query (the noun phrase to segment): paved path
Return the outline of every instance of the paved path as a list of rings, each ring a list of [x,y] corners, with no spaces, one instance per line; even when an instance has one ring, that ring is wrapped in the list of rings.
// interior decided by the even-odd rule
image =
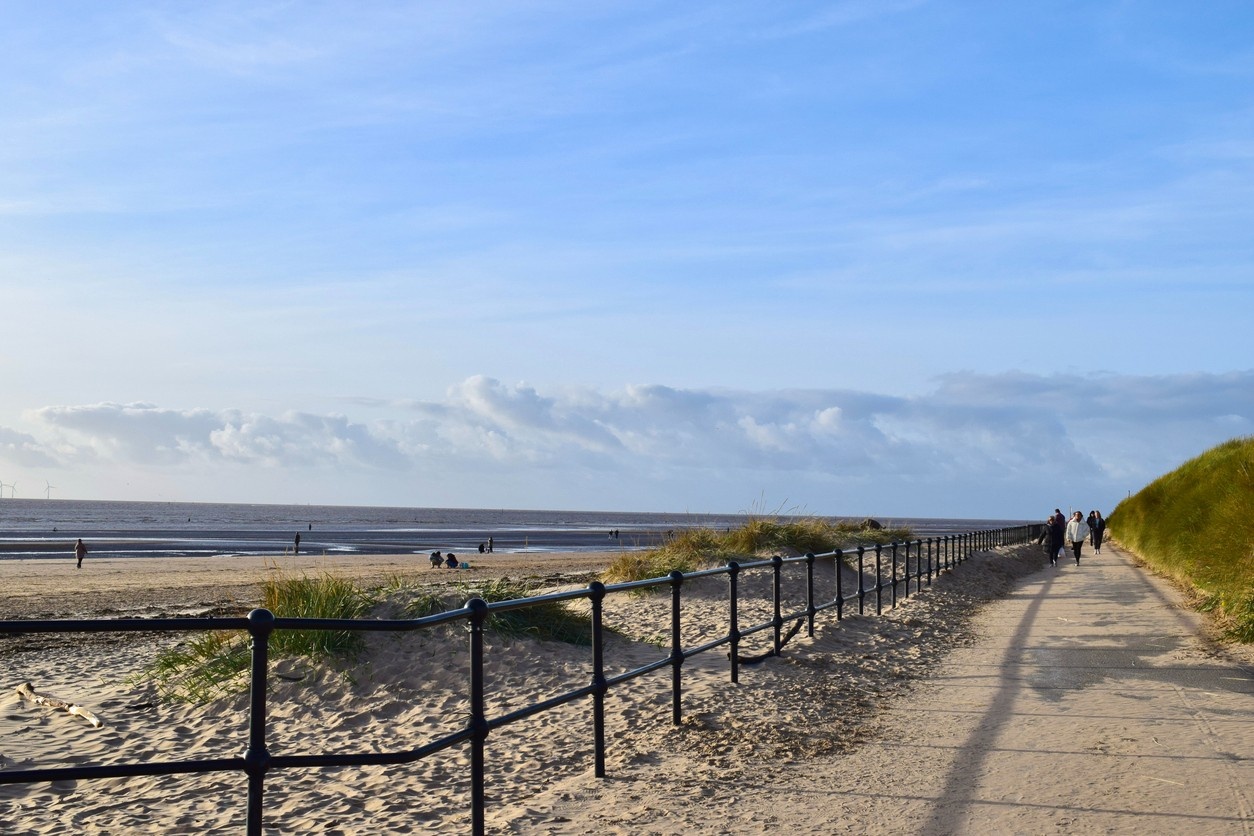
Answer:
[[[1010,598],[992,605],[978,617],[979,643],[951,654],[940,673],[894,709],[885,736],[830,764],[824,779],[803,790],[798,813],[781,815],[777,824],[797,832],[866,832],[923,834],[1160,833],[1254,834],[1254,674],[1252,668],[1212,654],[1200,636],[1198,619],[1180,607],[1179,597],[1168,585],[1137,568],[1118,549],[1106,548],[1096,556],[1087,546],[1080,567],[1069,561],[1025,579]],[[858,775],[893,773],[890,787],[868,786]]]

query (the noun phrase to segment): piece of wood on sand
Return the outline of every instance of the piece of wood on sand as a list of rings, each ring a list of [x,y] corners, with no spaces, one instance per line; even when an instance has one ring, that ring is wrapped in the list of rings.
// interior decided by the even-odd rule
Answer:
[[[86,708],[52,696],[36,692],[29,681],[18,686],[16,690],[20,697],[37,705],[66,711],[70,714],[82,717],[94,727],[102,727],[102,721]]]

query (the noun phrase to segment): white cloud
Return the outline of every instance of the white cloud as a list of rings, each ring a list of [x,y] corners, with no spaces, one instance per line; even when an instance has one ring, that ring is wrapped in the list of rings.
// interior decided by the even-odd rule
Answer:
[[[35,433],[0,430],[0,463],[9,468],[155,468],[181,474],[189,485],[219,469],[244,468],[265,485],[267,476],[335,473],[337,479],[390,489],[416,474],[441,488],[434,496],[462,496],[479,505],[614,507],[621,494],[665,498],[665,506],[739,509],[766,486],[809,504],[837,502],[831,513],[855,512],[869,506],[854,502],[874,497],[874,508],[895,502],[903,515],[1022,515],[1061,501],[1061,491],[1103,496],[1104,506],[1221,440],[1254,432],[1254,371],[1218,375],[1122,376],[949,375],[929,394],[907,398],[837,390],[742,391],[688,390],[641,384],[608,393],[585,388],[546,392],[477,375],[450,389],[445,401],[416,401],[368,423],[343,416],[290,413],[273,416],[229,410],[170,410],[143,403],[47,407],[33,411]],[[385,496],[363,492],[354,502],[382,502]]]

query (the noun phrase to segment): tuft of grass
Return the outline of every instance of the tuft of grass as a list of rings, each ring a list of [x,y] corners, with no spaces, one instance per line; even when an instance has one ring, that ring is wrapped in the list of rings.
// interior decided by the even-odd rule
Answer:
[[[263,586],[263,606],[278,617],[348,619],[364,619],[376,601],[376,597],[364,591],[354,581],[325,574],[317,577],[292,577],[280,576],[266,580]],[[275,630],[270,639],[271,653],[275,656],[302,656],[316,659],[334,656],[357,655],[365,644],[362,632],[342,630]]]
[[[384,585],[372,593],[377,600],[386,601],[394,606],[394,617],[406,619],[420,618],[450,609],[443,589],[434,587],[425,579],[399,573],[394,573],[386,578]]]
[[[728,560],[759,556],[766,552],[818,553],[910,539],[912,532],[907,528],[870,529],[850,522],[834,522],[816,517],[782,519],[765,517],[754,517],[739,528],[720,533],[708,528],[696,528],[679,531],[659,548],[643,552],[624,553],[615,558],[603,575],[608,582],[623,582],[664,576],[675,570],[690,572],[724,563]]]
[[[526,637],[547,641],[557,641],[580,646],[591,645],[591,628],[587,618],[571,611],[561,602],[546,602],[514,610],[491,612],[487,622],[487,629],[505,636]],[[478,596],[489,603],[517,600],[534,596],[536,590],[526,583],[505,578],[500,578],[472,588],[468,584],[460,587],[467,596]]]
[[[251,662],[250,642],[247,635],[232,631],[213,631],[203,634],[197,634],[184,644],[163,653],[130,680],[134,682],[152,682],[161,696],[172,700],[203,704],[223,696],[243,690],[247,687],[247,675]]]
[[[1202,610],[1214,612],[1229,639],[1254,644],[1254,527],[1249,524],[1254,515],[1254,437],[1243,437],[1220,444],[1162,476],[1136,494],[1119,503],[1107,518],[1111,535],[1133,551],[1153,569],[1198,592]]]
[[[706,554],[668,547],[645,551],[621,553],[613,559],[602,575],[607,582],[621,582],[664,577],[677,570],[686,573],[696,571],[708,564]]]
[[[203,703],[246,688],[251,661],[250,637],[245,633],[230,631],[215,631],[196,636],[184,644],[162,654],[136,676],[135,681],[152,681],[162,696],[176,700]],[[281,576],[264,581],[262,605],[279,617],[356,619],[365,617],[376,600],[351,581],[327,575],[315,578]],[[361,632],[341,630],[274,630],[268,643],[272,658],[305,657],[313,659],[356,655],[365,644]]]

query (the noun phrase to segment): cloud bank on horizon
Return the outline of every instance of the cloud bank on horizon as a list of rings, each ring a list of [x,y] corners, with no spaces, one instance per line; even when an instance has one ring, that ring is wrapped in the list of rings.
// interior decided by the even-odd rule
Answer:
[[[962,374],[949,376],[930,394],[906,397],[841,390],[683,390],[657,385],[629,386],[611,393],[581,388],[550,392],[476,376],[452,388],[442,400],[354,405],[363,410],[385,408],[391,417],[365,421],[342,414],[177,410],[144,403],[55,406],[36,409],[30,417],[39,435],[0,430],[0,458],[23,466],[137,482],[145,490],[158,477],[175,498],[216,489],[222,499],[257,502],[280,495],[291,501],[325,501],[329,493],[343,492],[366,504],[537,507],[532,497],[546,497],[552,508],[717,511],[802,510],[806,513],[1025,518],[1056,505],[1111,508],[1118,499],[1213,444],[1254,430],[1254,372],[1150,378]],[[155,498],[120,488],[118,498]]]
[[[1252,432],[1254,230],[1254,5],[1226,0],[1191,6],[1160,0],[1046,6],[957,2],[487,3],[435,6],[371,0],[349,6],[212,2],[177,7],[121,0],[108,4],[41,4],[7,10],[0,40],[0,485],[22,497],[712,511],[797,505],[814,513],[1035,518],[1060,503],[1104,507],[1215,443]]]

